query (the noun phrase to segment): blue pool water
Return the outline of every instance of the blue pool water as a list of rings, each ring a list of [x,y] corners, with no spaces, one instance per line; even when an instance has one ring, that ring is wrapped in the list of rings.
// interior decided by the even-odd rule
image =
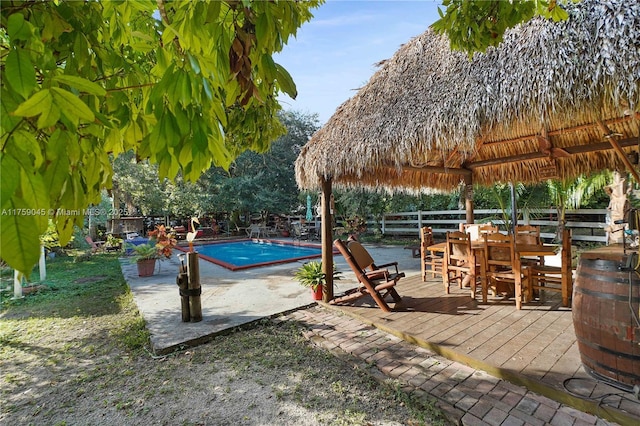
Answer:
[[[200,257],[232,270],[237,270],[297,261],[298,260],[315,258],[321,256],[321,247],[285,244],[280,242],[262,241],[251,240],[253,241],[241,241],[200,245],[195,248]]]

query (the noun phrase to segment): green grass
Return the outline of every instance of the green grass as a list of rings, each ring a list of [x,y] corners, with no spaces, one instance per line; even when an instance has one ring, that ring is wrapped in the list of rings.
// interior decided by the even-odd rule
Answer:
[[[413,424],[447,424],[431,403],[405,392],[396,384],[379,382],[364,368],[356,368],[350,363],[310,344],[302,335],[306,325],[291,321],[263,320],[216,338],[208,344],[162,357],[153,357],[148,351],[149,335],[122,274],[117,255],[99,254],[79,263],[71,257],[57,258],[48,263],[44,290],[15,301],[3,296],[0,313],[0,397],[5,403],[0,406],[0,418],[30,418],[33,424],[74,424],[75,413],[99,412],[105,417],[122,415],[136,423],[151,418],[158,404],[174,404],[176,424],[192,422],[178,416],[187,414],[194,395],[212,395],[212,387],[220,385],[225,394],[232,396],[238,383],[248,380],[259,384],[277,400],[310,408],[323,416],[321,422],[336,424],[369,424],[368,415],[360,410],[366,398],[373,398],[384,406],[403,405],[411,415]],[[212,380],[219,370],[228,372],[226,381],[216,383]],[[201,381],[186,385],[184,377],[195,372]],[[38,395],[31,390],[37,382],[45,384]]]
[[[36,293],[17,300],[12,299],[12,293],[3,293],[0,315],[22,333],[37,338],[53,329],[63,326],[71,327],[88,320],[100,320],[103,330],[115,339],[113,343],[133,350],[140,349],[148,343],[149,337],[141,317],[137,311],[128,287],[122,275],[117,255],[93,255],[86,261],[76,262],[73,257],[59,257],[47,263],[47,277],[41,284],[45,287]],[[12,333],[6,330],[11,327],[1,326],[0,331],[0,342]],[[89,345],[86,349],[90,351],[96,345]],[[32,281],[38,274],[32,274]]]

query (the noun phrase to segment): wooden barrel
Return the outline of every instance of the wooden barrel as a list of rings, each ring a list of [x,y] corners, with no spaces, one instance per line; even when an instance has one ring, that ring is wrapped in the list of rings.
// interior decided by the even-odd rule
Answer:
[[[572,313],[575,332],[582,363],[590,374],[606,381],[614,380],[613,384],[628,389],[640,384],[640,329],[638,322],[640,299],[640,275],[634,270],[628,271],[626,266],[630,253],[624,254],[622,247],[611,246],[582,253],[579,261],[574,289]]]

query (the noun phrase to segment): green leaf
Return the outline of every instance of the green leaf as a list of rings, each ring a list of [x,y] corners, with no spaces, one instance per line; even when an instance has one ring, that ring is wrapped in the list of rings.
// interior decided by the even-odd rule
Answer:
[[[49,127],[54,126],[59,119],[60,121],[60,109],[56,105],[52,104],[48,110],[43,111],[43,112],[38,119],[37,125],[38,129],[43,129]]]
[[[200,66],[196,58],[194,58],[192,54],[187,53],[187,56],[189,60],[191,66],[196,75],[200,74],[201,70],[200,71]]]
[[[85,103],[76,96],[70,92],[60,88],[53,87],[50,89],[53,96],[54,101],[66,117],[75,122],[75,119],[79,118],[92,123],[95,119],[94,114]]]
[[[38,261],[40,254],[40,243],[39,238],[40,234],[36,221],[35,215],[20,214],[30,211],[28,206],[14,199],[10,199],[0,212],[0,234],[3,236],[0,239],[0,257],[11,267],[23,273],[28,277],[33,267]]]
[[[56,228],[58,233],[60,244],[62,246],[66,245],[70,241],[74,231],[74,217],[69,215],[59,214],[55,219]]]
[[[179,156],[179,160],[180,164],[184,166],[188,164],[192,161],[193,156],[192,155],[192,150],[190,144],[186,144],[181,147]]]
[[[0,93],[0,127],[7,129],[17,126],[21,119],[20,117],[16,117],[13,113],[22,99],[17,100],[18,94],[12,91],[9,91],[7,87],[3,86]],[[6,137],[4,134],[2,137]]]
[[[84,177],[85,185],[90,188],[94,188],[99,192],[99,185],[101,181],[102,170],[100,162],[96,156],[92,155],[85,158],[86,167],[84,169]]]
[[[215,1],[208,2],[206,21],[207,23],[211,24],[216,22],[217,21],[220,14],[221,6],[221,2]]]
[[[60,156],[50,161],[50,162],[44,172],[44,180],[47,185],[47,190],[52,202],[57,202],[60,198],[65,184],[70,172],[70,166],[68,158],[65,156]]]
[[[49,196],[46,190],[42,176],[38,173],[30,173],[21,168],[20,183],[21,199],[28,208],[38,212],[34,217],[35,225],[37,228],[38,235],[46,231],[48,223]]]
[[[5,154],[0,156],[0,169],[2,172],[2,178],[0,188],[0,205],[3,209],[8,205],[10,200],[13,196],[19,185],[19,163],[11,156]]]
[[[98,96],[106,96],[106,90],[99,85],[84,78],[68,75],[59,75],[53,77],[52,80],[58,82],[62,83],[75,88],[81,92],[92,94]]]
[[[35,116],[44,112],[51,108],[53,100],[49,89],[45,89],[37,92],[23,103],[19,105],[17,109],[13,113],[14,115],[24,117],[30,117]]]
[[[294,82],[292,78],[286,69],[280,65],[276,63],[276,79],[281,89],[293,99],[297,98],[297,90]]]
[[[33,133],[31,133],[25,130],[20,130],[14,134],[14,139],[15,143],[23,150],[34,157],[33,165],[34,168],[38,168],[44,161],[41,148]],[[4,173],[3,178],[4,180]]]
[[[14,13],[9,16],[7,23],[7,32],[9,36],[12,41],[19,40],[29,40],[33,33],[32,27],[30,23],[24,19],[23,13]]]
[[[10,51],[6,58],[5,69],[7,79],[6,80],[9,85],[24,98],[26,99],[36,86],[36,78],[35,71],[28,54],[29,53],[22,49],[16,49]]]
[[[566,10],[565,10],[559,6],[555,5],[557,6],[552,9],[551,16],[554,22],[558,22],[564,20],[568,20],[569,16]]]
[[[58,38],[63,32],[69,32],[73,29],[68,23],[61,18],[59,14],[55,13],[49,13],[44,15],[43,23],[43,27],[41,33],[42,39],[45,41],[49,41],[54,38]]]

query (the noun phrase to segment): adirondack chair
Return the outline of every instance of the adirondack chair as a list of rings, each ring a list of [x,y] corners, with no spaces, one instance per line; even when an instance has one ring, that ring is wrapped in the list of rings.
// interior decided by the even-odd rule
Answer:
[[[355,274],[359,282],[358,287],[348,291],[342,296],[335,298],[330,302],[336,304],[355,300],[365,296],[370,295],[378,306],[385,312],[389,312],[392,310],[385,301],[385,297],[390,295],[396,303],[401,301],[401,298],[394,287],[397,283],[399,279],[405,276],[404,272],[399,272],[397,266],[397,262],[380,265],[376,265],[371,256],[359,242],[355,241],[351,241],[348,247],[343,240],[338,239],[333,242],[336,247],[344,257],[347,263]],[[394,266],[396,271],[389,271],[389,266]]]

